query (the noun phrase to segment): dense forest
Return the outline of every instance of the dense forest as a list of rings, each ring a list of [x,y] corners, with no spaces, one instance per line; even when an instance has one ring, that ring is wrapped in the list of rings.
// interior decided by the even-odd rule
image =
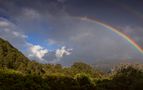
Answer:
[[[41,64],[37,62],[33,61],[31,61],[15,48],[8,42],[2,39],[0,39],[0,90],[51,90],[143,90],[143,65],[141,64],[123,64],[113,68],[110,72],[107,73],[95,68],[91,65],[81,62],[76,62],[72,65],[68,67],[65,67],[59,64]]]

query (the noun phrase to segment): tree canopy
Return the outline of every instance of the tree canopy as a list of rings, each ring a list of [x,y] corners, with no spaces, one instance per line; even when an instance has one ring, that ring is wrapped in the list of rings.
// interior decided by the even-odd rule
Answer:
[[[8,42],[2,39],[0,39],[0,90],[20,90],[18,89],[25,90],[143,90],[143,65],[141,64],[136,64],[132,65],[128,64],[120,65],[119,66],[114,68],[111,73],[105,73],[100,71],[96,69],[91,65],[81,62],[76,62],[72,65],[68,67],[63,67],[62,65],[58,64],[41,64],[37,62],[33,61],[31,61],[15,48]]]

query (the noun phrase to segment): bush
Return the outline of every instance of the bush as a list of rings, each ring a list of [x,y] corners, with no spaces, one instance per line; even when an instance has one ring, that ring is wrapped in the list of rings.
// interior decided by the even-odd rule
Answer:
[[[75,78],[79,85],[81,89],[82,90],[94,90],[95,86],[93,82],[89,76],[90,75],[88,75],[84,73],[80,73],[80,74],[75,75]]]
[[[143,85],[142,87],[143,81],[143,72],[140,70],[130,65],[129,66],[121,67],[118,69],[116,71],[115,76],[114,74],[111,80],[108,79],[100,80],[96,83],[96,89],[99,90],[143,90]]]

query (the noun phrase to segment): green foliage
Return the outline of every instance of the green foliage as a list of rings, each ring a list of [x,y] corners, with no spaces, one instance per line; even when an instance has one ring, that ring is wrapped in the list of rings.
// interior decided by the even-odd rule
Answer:
[[[139,64],[140,65],[121,65],[114,69],[114,71],[110,73],[105,75],[105,74],[98,70],[97,70],[90,65],[85,63],[79,62],[74,63],[71,67],[62,67],[62,65],[58,64],[41,64],[34,61],[31,61],[27,58],[20,52],[6,41],[2,39],[0,39],[0,90],[143,90],[143,65]]]
[[[20,52],[10,44],[8,42],[1,39],[0,40],[0,67],[3,68],[18,69],[22,63],[24,67],[25,66],[26,66],[29,61],[28,58],[27,58]]]
[[[84,73],[79,74],[75,75],[75,79],[76,79],[81,89],[82,90],[92,90],[96,87],[95,86],[91,78],[92,77],[88,77],[90,76]]]
[[[125,89],[130,90],[131,90],[138,87],[136,84],[137,82],[138,84],[142,82],[143,84],[143,72],[140,70],[129,65],[130,66],[122,67],[118,70],[116,74],[113,78],[113,81],[119,86]],[[141,88],[139,89],[143,89],[143,87]],[[122,85],[121,83],[122,81]]]
[[[112,79],[108,80],[110,79],[106,79],[97,81],[96,86],[97,90],[99,89],[100,90],[143,90],[143,85],[142,87],[143,81],[143,71],[135,67],[133,66],[135,65],[124,65],[126,66],[122,66],[118,68],[115,72],[116,72],[112,77]]]
[[[58,76],[52,75],[53,76],[48,76],[44,79],[46,79],[46,83],[48,83],[48,84],[52,90],[79,90],[79,88],[78,84],[75,79],[71,78],[73,77],[62,76]]]
[[[40,76],[27,75],[23,75],[23,74],[13,70],[0,70],[0,90],[49,90],[49,88],[48,84],[44,82],[44,78],[43,80]]]
[[[90,74],[92,77],[97,78],[101,77],[102,75],[103,74],[99,71],[94,69],[91,65],[81,62],[75,62],[71,67],[71,71],[72,71],[74,75],[79,73],[83,73]]]

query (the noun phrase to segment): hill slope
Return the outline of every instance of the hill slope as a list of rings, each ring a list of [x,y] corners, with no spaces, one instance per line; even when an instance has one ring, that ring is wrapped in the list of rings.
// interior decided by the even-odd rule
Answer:
[[[7,41],[4,40],[0,38],[0,68],[4,68],[17,70],[21,72],[30,74],[32,73],[37,74],[41,74],[42,72],[42,64],[36,63],[38,62],[31,61],[26,57],[19,51],[14,47]]]
[[[26,66],[29,60],[27,59],[29,58],[27,58],[19,51],[15,48],[8,42],[0,38],[0,67],[4,67],[13,69],[17,69],[18,67],[22,67]]]

